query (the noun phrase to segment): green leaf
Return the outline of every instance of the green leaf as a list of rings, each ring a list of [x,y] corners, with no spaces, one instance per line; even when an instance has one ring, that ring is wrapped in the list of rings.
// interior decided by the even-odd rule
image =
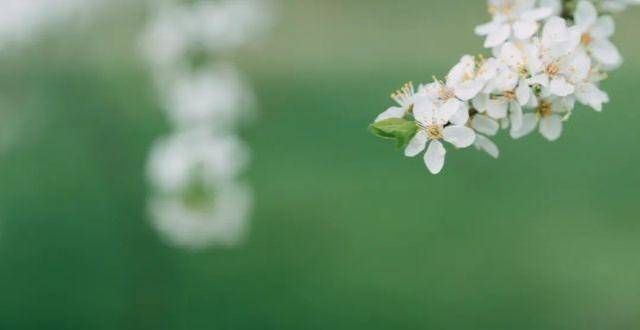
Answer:
[[[375,135],[387,139],[396,139],[398,148],[405,147],[415,135],[418,129],[416,122],[404,119],[394,118],[374,123],[369,126],[369,130]]]

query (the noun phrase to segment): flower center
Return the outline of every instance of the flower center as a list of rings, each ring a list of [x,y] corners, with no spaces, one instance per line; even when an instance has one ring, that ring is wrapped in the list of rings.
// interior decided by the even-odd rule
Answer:
[[[589,46],[594,40],[594,39],[590,33],[584,33],[581,37],[581,43],[586,46]]]
[[[426,132],[430,140],[439,140],[443,138],[443,131],[441,126],[437,125],[431,125],[426,127]]]
[[[446,87],[444,87],[444,86],[440,89],[439,94],[440,99],[445,100],[447,100],[455,97],[455,93],[453,89]]]
[[[507,100],[512,101],[516,99],[516,95],[515,91],[506,91],[505,93],[504,91],[504,96]]]
[[[527,77],[529,75],[529,71],[527,67],[525,65],[521,65],[519,66],[518,67],[518,74],[522,77]]]
[[[549,102],[545,101],[541,101],[541,102],[537,110],[537,113],[539,117],[544,118],[552,115],[553,113],[552,108],[552,104]]]
[[[466,72],[463,77],[463,81],[469,81],[474,79],[474,74],[470,72]]]
[[[546,67],[545,71],[548,75],[553,76],[558,75],[560,71],[560,67],[555,63],[551,63]]]

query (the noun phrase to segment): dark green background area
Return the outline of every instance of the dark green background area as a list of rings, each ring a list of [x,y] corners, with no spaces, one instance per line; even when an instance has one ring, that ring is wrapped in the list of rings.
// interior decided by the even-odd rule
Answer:
[[[254,154],[248,178],[257,195],[248,244],[235,249],[213,249],[200,252],[181,251],[163,244],[146,217],[145,159],[152,142],[169,131],[142,61],[133,54],[139,11],[104,13],[95,29],[63,34],[53,31],[32,45],[6,52],[0,60],[0,127],[3,147],[0,157],[0,329],[444,329],[495,330],[640,329],[640,219],[637,200],[640,189],[639,112],[640,46],[636,41],[640,8],[620,16],[617,41],[628,62],[604,84],[613,100],[601,114],[582,107],[577,109],[561,140],[550,144],[537,135],[516,141],[499,137],[502,156],[498,161],[472,149],[448,153],[444,174],[432,177],[419,159],[405,159],[391,142],[375,139],[366,130],[371,120],[391,103],[387,95],[407,80],[428,81],[433,74],[442,75],[464,52],[481,53],[482,40],[472,35],[473,26],[486,20],[482,1],[333,1],[291,0],[277,4],[278,23],[269,39],[245,48],[235,60],[251,79],[262,107],[258,119],[242,131]]]

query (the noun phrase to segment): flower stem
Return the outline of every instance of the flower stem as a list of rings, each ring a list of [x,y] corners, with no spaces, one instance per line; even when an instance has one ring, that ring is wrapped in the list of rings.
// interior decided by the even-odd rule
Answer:
[[[562,12],[561,16],[565,19],[569,20],[573,20],[574,13],[576,6],[576,1],[574,0],[562,0]]]

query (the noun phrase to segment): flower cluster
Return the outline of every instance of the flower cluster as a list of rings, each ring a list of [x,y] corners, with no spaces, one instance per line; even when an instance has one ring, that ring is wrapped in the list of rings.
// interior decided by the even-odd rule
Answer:
[[[391,96],[398,105],[390,108],[378,116],[371,128],[374,133],[382,137],[396,139],[401,147],[405,147],[405,156],[415,157],[425,150],[424,159],[428,170],[435,175],[442,171],[446,150],[442,142],[447,142],[457,148],[474,147],[496,158],[500,151],[491,138],[501,130],[508,130],[512,138],[521,138],[537,130],[546,140],[555,141],[561,137],[564,123],[569,119],[577,102],[600,112],[610,98],[600,87],[600,82],[606,78],[608,72],[622,65],[622,58],[617,48],[610,40],[615,30],[615,24],[609,12],[622,10],[631,4],[640,4],[640,0],[488,0],[492,21],[476,27],[475,34],[485,37],[484,47],[491,49],[493,56],[488,57],[464,55],[443,79],[416,86],[410,83]]]
[[[251,189],[240,178],[249,161],[248,149],[238,136],[238,127],[250,117],[254,97],[250,89],[234,65],[227,58],[235,49],[256,38],[265,31],[269,17],[265,2],[256,0],[223,0],[219,1],[197,1],[164,4],[159,2],[156,12],[141,40],[142,51],[150,64],[160,97],[173,131],[169,136],[159,139],[152,148],[148,163],[148,175],[154,190],[149,202],[149,211],[156,228],[169,243],[177,246],[197,249],[212,246],[231,246],[240,243],[245,233],[252,202]]]

